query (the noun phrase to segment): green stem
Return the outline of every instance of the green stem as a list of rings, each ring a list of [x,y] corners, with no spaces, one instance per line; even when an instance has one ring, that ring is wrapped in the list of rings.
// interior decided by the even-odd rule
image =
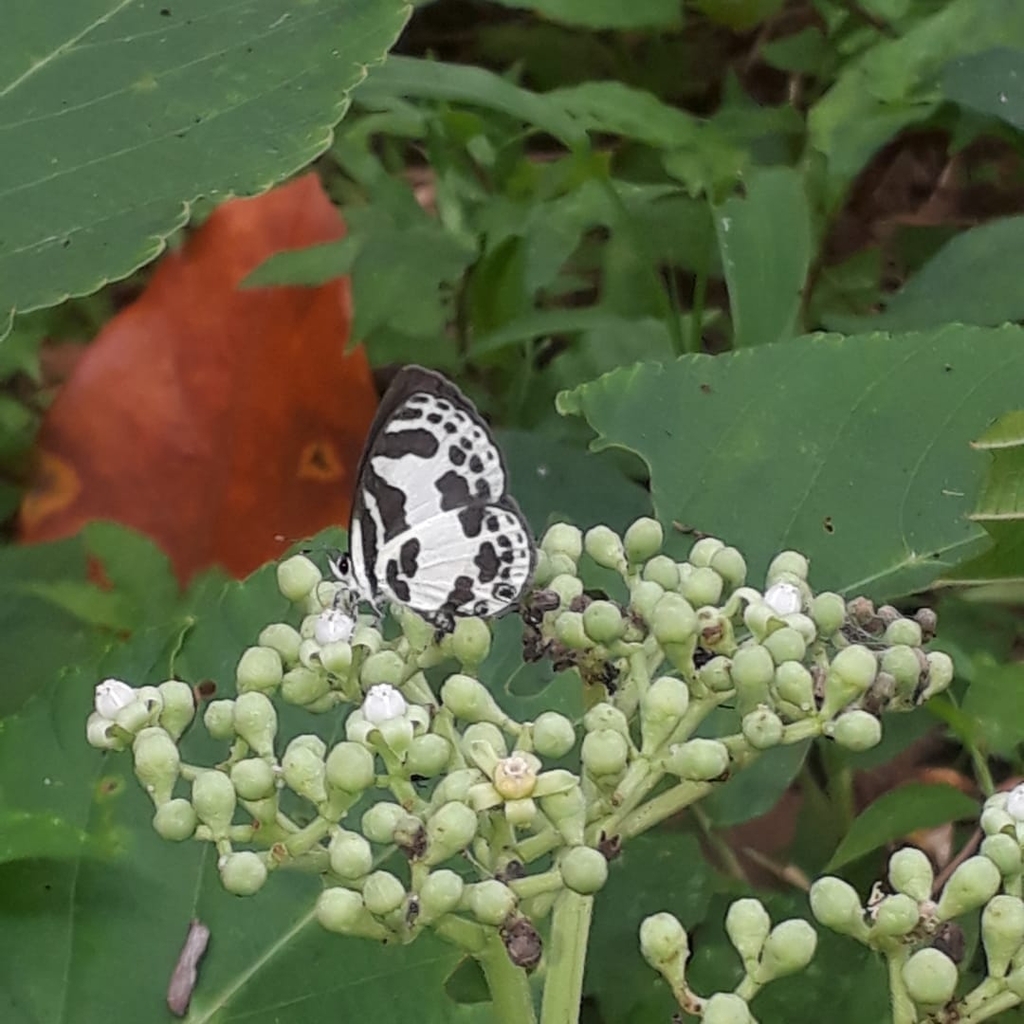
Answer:
[[[483,951],[474,954],[484,973],[491,996],[494,1024],[535,1024],[536,1018],[530,986],[526,972],[512,963],[497,930],[489,930],[488,938]]]
[[[592,914],[593,896],[585,896],[566,890],[557,899],[553,910],[547,958],[547,975],[545,981],[541,1012],[541,1024],[578,1024],[587,947]]]
[[[976,1010],[961,1016],[958,1024],[977,1024],[1017,1006],[1021,1003],[1020,997],[1008,990],[993,997]]]
[[[690,353],[701,352],[702,346],[703,320],[709,275],[710,255],[710,246],[714,237],[714,231],[712,227],[712,239],[706,239],[703,256],[698,267],[693,289],[688,337],[685,340],[685,352]]]
[[[742,883],[749,884],[749,880],[738,858],[730,846],[715,830],[712,822],[698,803],[689,808],[705,839],[720,859],[728,874]]]
[[[908,958],[908,950],[902,949],[887,955],[888,973],[892,1014],[892,1024],[916,1024],[918,1019],[916,1008],[907,991],[902,976],[902,969]]]

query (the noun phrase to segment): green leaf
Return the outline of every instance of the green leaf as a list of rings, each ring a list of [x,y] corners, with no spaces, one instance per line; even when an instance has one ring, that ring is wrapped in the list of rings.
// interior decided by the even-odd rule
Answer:
[[[718,356],[687,356],[667,365],[643,364],[618,370],[557,397],[561,413],[583,415],[598,434],[594,448],[621,447],[638,454],[649,466],[655,511],[664,524],[676,522],[725,539],[744,551],[755,584],[776,552],[793,546],[811,557],[813,587],[887,598],[920,590],[965,556],[981,550],[985,534],[967,520],[984,468],[968,446],[994,417],[1020,403],[1017,374],[1024,371],[1024,330],[1011,326],[995,329],[952,326],[934,332],[902,335],[820,336]],[[682,554],[690,540],[679,538],[674,548]]]
[[[846,187],[876,150],[903,128],[931,117],[945,97],[936,80],[943,67],[955,57],[981,53],[995,46],[1024,46],[1024,8],[1015,0],[990,0],[982,5],[975,0],[954,0],[938,7],[930,17],[922,18],[895,38],[881,41],[844,67],[835,82],[810,111],[808,121],[812,146],[827,157],[834,201],[841,197]]]
[[[950,101],[982,114],[997,118],[1018,129],[1024,129],[1024,54],[1021,50],[999,47],[952,60],[941,70],[941,83],[944,96]]]
[[[32,310],[96,290],[105,281],[125,276],[160,253],[168,236],[188,220],[190,204],[199,197],[257,194],[303,167],[329,146],[333,128],[346,110],[349,92],[363,79],[365,66],[385,56],[409,14],[401,0],[311,0],[299,6],[272,0],[251,0],[235,5],[212,5],[201,0],[177,0],[164,6],[133,0],[77,0],[41,7],[33,0],[14,0],[6,6],[4,44],[0,53],[0,195],[0,310]]]
[[[1024,318],[1024,296],[1020,294],[1018,269],[1024,259],[1024,217],[1012,217],[992,221],[955,235],[895,295],[886,298],[886,310],[878,315],[862,317],[827,316],[826,321],[830,327],[847,332],[875,330],[922,330],[954,322],[990,327]]]
[[[977,656],[973,662],[974,672],[960,707],[970,731],[966,739],[986,753],[1011,760],[1015,756],[1019,744],[1024,741],[1024,668],[1019,664],[999,664],[988,656]]]
[[[529,91],[484,68],[392,55],[382,64],[371,70],[359,93],[359,103],[375,104],[392,97],[438,100],[479,107],[501,112],[546,132],[570,146],[585,142],[585,134],[558,104],[549,97]]]
[[[897,840],[917,829],[933,828],[948,822],[978,817],[978,802],[952,786],[908,783],[883,795],[873,802],[856,818],[835,852],[826,870],[833,871],[889,843]]]
[[[631,3],[623,3],[619,0],[497,0],[502,6],[533,11],[545,19],[591,29],[677,28],[681,25],[680,6],[675,0],[635,0]]]
[[[350,234],[340,240],[324,243],[306,248],[276,253],[263,262],[242,281],[240,287],[245,288],[286,285],[318,286],[332,279],[349,273],[363,243],[363,238]]]
[[[715,208],[715,226],[729,293],[734,332],[734,344],[736,348],[751,347],[788,339],[796,334],[804,286],[811,255],[811,230],[809,206],[800,173],[790,168],[760,169],[748,176],[745,198],[732,197]]]

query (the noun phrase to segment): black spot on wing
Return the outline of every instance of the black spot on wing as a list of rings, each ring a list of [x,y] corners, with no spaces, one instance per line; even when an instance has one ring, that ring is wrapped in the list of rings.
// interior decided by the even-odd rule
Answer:
[[[455,610],[474,601],[475,595],[473,581],[469,576],[461,575],[455,579],[445,604]]]
[[[465,478],[455,471],[448,471],[436,480],[435,486],[441,497],[441,510],[448,511],[466,505],[470,499],[469,489]]]
[[[418,557],[420,553],[421,547],[419,540],[415,538],[411,538],[402,544],[399,554],[399,566],[403,574],[408,577],[412,577],[416,574],[418,567]]]
[[[372,495],[376,502],[384,530],[383,542],[388,542],[409,529],[406,513],[406,495],[402,490],[391,485],[375,473],[369,465],[364,470],[363,488]],[[375,535],[372,541],[374,553],[381,542]],[[367,545],[366,535],[364,531],[364,549]]]
[[[448,451],[448,455],[452,465],[459,466],[463,465],[466,461],[467,456],[464,450],[456,445],[451,445]]]
[[[479,455],[475,454],[469,459],[469,468],[474,473],[483,473],[484,465]]]
[[[474,486],[475,496],[483,500],[489,500],[491,497],[491,489],[489,484],[484,478],[477,478]]]
[[[496,600],[508,603],[515,599],[517,592],[515,587],[509,583],[505,582],[499,582],[494,587],[492,591],[493,595]]]
[[[484,541],[481,545],[475,558],[474,563],[479,571],[479,578],[481,583],[490,583],[496,578],[499,566],[498,556],[493,545],[488,541]]]
[[[407,603],[410,598],[410,591],[407,581],[400,576],[398,563],[393,559],[389,559],[386,568],[386,578],[388,586],[396,598],[403,603]]]
[[[478,537],[481,531],[484,514],[483,508],[478,505],[472,505],[461,509],[458,513],[458,518],[464,533],[467,537]]]
[[[385,429],[377,438],[372,457],[383,457],[391,459],[399,459],[409,454],[423,458],[432,458],[436,453],[440,444],[437,438],[430,430],[412,428],[414,429],[390,430]]]
[[[422,410],[411,405],[406,405],[401,407],[392,414],[391,419],[403,421],[414,421],[422,418],[423,414]]]

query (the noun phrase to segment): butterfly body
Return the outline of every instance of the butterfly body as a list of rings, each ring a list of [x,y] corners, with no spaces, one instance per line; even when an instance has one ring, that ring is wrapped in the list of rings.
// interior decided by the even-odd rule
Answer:
[[[447,379],[419,367],[407,367],[397,375],[378,408],[359,466],[349,534],[349,555],[336,564],[336,571],[359,596],[375,605],[382,598],[403,604],[444,628],[458,615],[496,616],[518,601],[533,572],[537,555],[530,530],[515,500],[508,494],[505,464],[488,427],[470,401]]]

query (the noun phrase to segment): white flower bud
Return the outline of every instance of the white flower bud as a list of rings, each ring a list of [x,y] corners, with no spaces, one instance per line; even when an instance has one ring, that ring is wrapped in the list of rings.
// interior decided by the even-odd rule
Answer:
[[[135,699],[136,693],[132,687],[122,681],[112,678],[108,678],[95,687],[94,707],[97,713],[105,719],[113,720],[121,709],[127,706]]]
[[[372,686],[365,697],[362,707],[362,712],[365,719],[374,725],[379,725],[386,721],[402,717],[406,712],[408,705],[401,692],[387,683]]]
[[[785,582],[780,582],[772,585],[765,593],[764,598],[765,602],[777,616],[782,616],[792,614],[801,611],[803,600],[800,589],[794,584]]]

